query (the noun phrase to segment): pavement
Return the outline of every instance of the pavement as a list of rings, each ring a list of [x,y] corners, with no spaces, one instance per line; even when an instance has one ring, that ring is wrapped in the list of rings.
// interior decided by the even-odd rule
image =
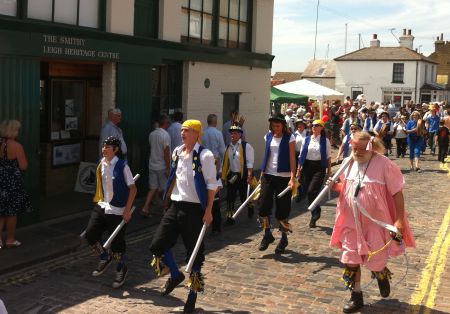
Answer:
[[[138,215],[134,216],[128,231],[128,263],[130,271],[126,284],[120,289],[115,290],[110,287],[114,277],[114,269],[109,269],[103,276],[94,278],[90,275],[98,260],[91,256],[90,250],[80,242],[79,235],[88,220],[89,211],[65,221],[61,220],[19,229],[17,237],[25,244],[20,248],[0,251],[0,297],[5,303],[10,313],[107,313],[111,312],[144,313],[179,313],[188,291],[178,287],[170,296],[163,297],[158,293],[166,278],[156,278],[149,266],[150,256],[148,248],[159,217],[144,219]],[[238,217],[237,225],[224,229],[220,236],[207,235],[205,242],[207,256],[203,271],[206,277],[206,292],[199,295],[196,313],[338,313],[349,296],[339,279],[342,269],[339,261],[339,251],[330,249],[328,244],[333,225],[336,194],[323,207],[323,216],[314,230],[307,227],[310,215],[307,211],[305,202],[294,203],[290,221],[294,228],[286,254],[280,256],[273,253],[275,244],[263,253],[257,250],[262,233],[255,219],[248,219],[245,213]],[[368,270],[363,270],[363,285],[365,305],[361,313],[450,313],[450,252],[450,196],[448,189],[450,179],[448,171],[440,169],[435,157],[426,154],[421,166],[424,173],[410,173],[407,159],[396,160],[405,176],[406,184],[404,192],[411,225],[417,241],[417,248],[390,262],[389,268],[394,273],[391,297],[381,300],[376,283],[372,281]],[[183,267],[185,258],[183,247],[180,240],[174,249],[176,259]],[[273,232],[278,241],[279,235]]]

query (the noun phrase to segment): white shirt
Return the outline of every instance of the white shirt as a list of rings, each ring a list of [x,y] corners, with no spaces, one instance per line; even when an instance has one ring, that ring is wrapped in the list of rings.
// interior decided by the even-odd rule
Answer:
[[[158,128],[153,131],[149,134],[150,154],[148,166],[150,170],[166,170],[166,163],[164,157],[164,151],[166,147],[170,147],[171,140],[168,132],[162,128]]]
[[[405,138],[407,137],[406,130],[406,125],[401,123],[396,122],[394,125],[394,129],[396,126],[396,133],[395,138]]]
[[[383,122],[383,120],[378,120],[374,127],[374,131],[378,132],[378,134],[381,130],[384,124],[388,124],[391,121],[387,121],[386,123]],[[389,131],[388,129],[387,134],[393,134],[393,123],[391,123],[390,126]]]
[[[265,173],[268,174],[276,176],[285,177],[290,177],[292,173],[288,172],[279,172],[277,171],[278,165],[278,152],[282,137],[277,137],[273,136],[270,146],[270,154],[267,162],[266,169]],[[295,139],[293,135],[291,135],[288,143],[295,142]],[[264,138],[266,141],[266,136]]]
[[[287,127],[290,128],[290,129],[292,133],[295,132],[295,127],[293,122],[294,118],[293,116],[288,116],[286,113],[285,118],[287,125]]]
[[[240,172],[241,170],[240,159],[240,145],[242,141],[241,142],[241,138],[234,146],[231,142],[229,145],[228,153],[228,157],[230,162],[230,168],[231,172]],[[246,154],[247,168],[253,168],[254,162],[254,150],[252,146],[248,143],[246,145]]]
[[[104,157],[101,161],[102,184],[104,196],[104,200],[102,202],[98,202],[98,205],[103,208],[105,208],[105,214],[123,215],[125,207],[118,207],[110,205],[109,203],[112,199],[114,195],[113,190],[113,171],[116,164],[119,159],[116,155],[109,163]],[[123,172],[125,181],[128,187],[135,184],[129,165],[125,164]]]
[[[306,156],[307,161],[308,160],[321,160],[320,147],[320,143],[321,135],[315,136],[312,133],[311,137],[310,142],[308,146],[308,152]],[[326,155],[327,159],[330,158],[331,144],[327,137],[326,139]],[[302,148],[303,151],[304,146],[304,142]]]
[[[181,145],[182,145],[181,130],[182,124],[178,122],[173,122],[166,131],[169,133],[171,140],[171,154],[175,148]]]
[[[298,154],[301,150],[301,148],[306,137],[307,130],[305,129],[300,133],[297,129],[294,134],[295,135],[296,147],[296,151]]]
[[[196,203],[200,203],[195,187],[193,164],[193,150],[188,155],[180,156],[185,146],[184,144],[175,149],[171,158],[174,160],[178,154],[179,157],[176,172],[176,179],[174,187],[171,194],[171,199],[174,201],[182,201]],[[215,191],[217,189],[218,185],[216,177],[216,169],[214,156],[210,150],[204,148],[200,155],[200,161],[204,178],[206,183],[207,189]],[[198,151],[200,145],[197,142],[194,147],[194,150]]]

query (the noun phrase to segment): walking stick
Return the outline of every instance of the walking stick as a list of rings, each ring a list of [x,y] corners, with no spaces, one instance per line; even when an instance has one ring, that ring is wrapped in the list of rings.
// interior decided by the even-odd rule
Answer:
[[[235,219],[238,215],[252,199],[256,193],[260,191],[261,187],[261,184],[258,184],[258,185],[255,189],[249,196],[241,205],[238,209],[234,214],[232,217],[232,219]]]
[[[330,190],[330,185],[334,184],[339,178],[342,173],[343,173],[353,160],[352,157],[349,157],[343,161],[340,167],[336,173],[335,173],[331,179],[331,183],[330,184],[326,184],[319,194],[309,206],[307,210],[312,211],[316,206],[320,205],[319,204],[325,196]]]
[[[281,198],[282,197],[291,190],[293,189],[289,186],[285,188],[282,192],[277,195],[277,198]]]
[[[208,226],[204,223],[200,233],[193,251],[187,264],[185,270],[188,273],[190,273],[192,269],[194,262],[204,238],[206,231],[207,227]]]
[[[106,251],[110,247],[113,241],[118,234],[126,223],[125,220],[122,220],[120,224],[118,225],[114,231],[110,236],[106,242],[104,243],[103,247]],[[135,209],[135,207],[134,205],[131,209],[131,215],[132,215]]]
[[[140,178],[140,174],[136,174],[133,178],[134,182],[135,182]],[[86,230],[88,229],[86,229],[80,234],[80,238],[84,238],[86,234]]]

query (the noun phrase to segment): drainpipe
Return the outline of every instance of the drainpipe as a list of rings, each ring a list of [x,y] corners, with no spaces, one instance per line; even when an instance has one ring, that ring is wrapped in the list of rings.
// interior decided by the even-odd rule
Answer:
[[[418,74],[418,61],[416,61],[416,68],[415,83],[415,99],[416,97],[415,103],[417,103],[417,102],[418,97],[417,99],[418,94],[417,96],[418,90],[417,90]]]

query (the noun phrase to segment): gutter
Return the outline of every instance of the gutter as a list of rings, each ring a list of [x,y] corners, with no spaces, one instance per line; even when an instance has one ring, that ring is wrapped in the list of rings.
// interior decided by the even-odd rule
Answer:
[[[415,101],[416,99],[415,103],[417,103],[417,90],[418,74],[418,61],[416,61],[416,67],[415,82],[415,96],[416,98]]]

